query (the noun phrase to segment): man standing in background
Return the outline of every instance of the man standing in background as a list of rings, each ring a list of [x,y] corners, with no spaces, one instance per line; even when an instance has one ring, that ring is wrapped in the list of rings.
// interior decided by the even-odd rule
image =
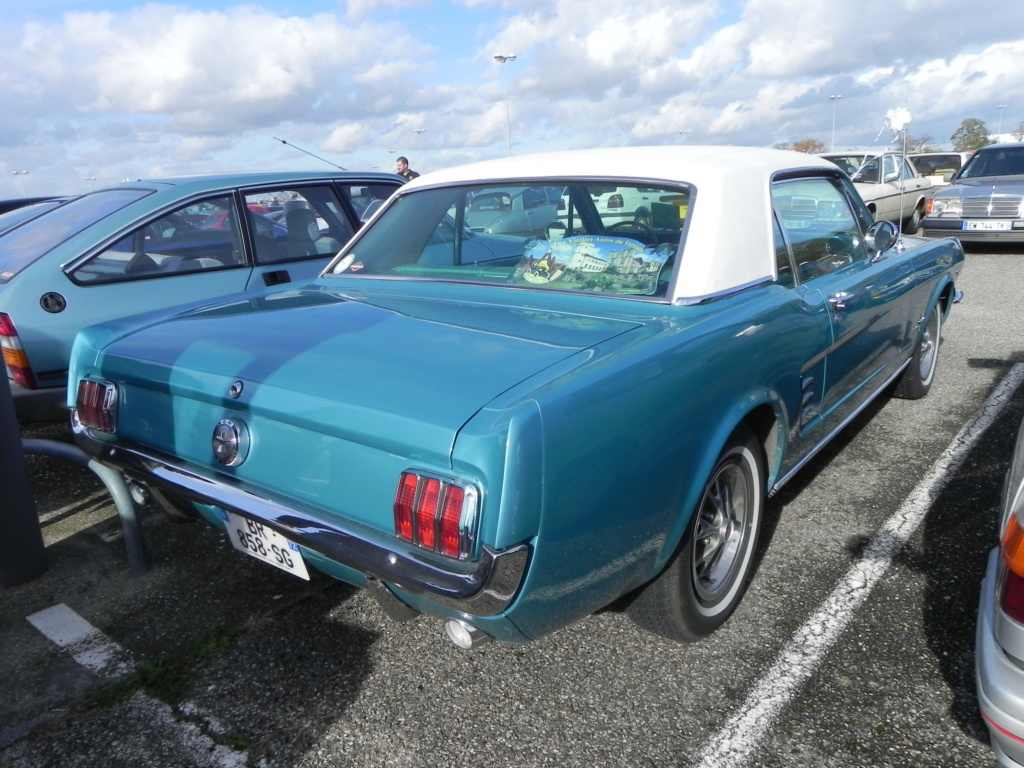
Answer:
[[[401,156],[396,159],[396,172],[408,181],[418,177],[420,174],[409,168],[408,158]]]

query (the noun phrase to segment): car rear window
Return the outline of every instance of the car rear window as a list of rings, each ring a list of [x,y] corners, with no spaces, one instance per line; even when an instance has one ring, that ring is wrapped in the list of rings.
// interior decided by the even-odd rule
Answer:
[[[961,166],[961,156],[955,152],[951,154],[925,155],[913,156],[910,158],[919,173],[923,175],[941,175],[957,171]]]
[[[147,189],[114,189],[99,191],[71,201],[0,236],[0,284],[7,282],[22,270],[59,245],[90,226],[152,192]]]
[[[665,297],[672,269],[671,264],[680,244],[690,210],[691,190],[685,186],[659,187],[571,180],[561,183],[546,180],[541,184],[489,186],[485,184],[415,190],[395,199],[370,226],[352,242],[325,274],[498,284],[520,288],[635,296]],[[605,197],[614,188],[616,206],[606,205]]]

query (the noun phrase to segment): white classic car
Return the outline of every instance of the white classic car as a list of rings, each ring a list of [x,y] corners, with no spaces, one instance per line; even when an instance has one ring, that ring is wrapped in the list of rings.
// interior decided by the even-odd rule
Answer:
[[[913,163],[903,153],[888,151],[850,151],[842,153],[825,153],[820,156],[834,163],[848,174],[876,221],[886,220],[901,226],[904,233],[915,234],[920,228],[929,196],[934,188],[930,180],[920,175]]]

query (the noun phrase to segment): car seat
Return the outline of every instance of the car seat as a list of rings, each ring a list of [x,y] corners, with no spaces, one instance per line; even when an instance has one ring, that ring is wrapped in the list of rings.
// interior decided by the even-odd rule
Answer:
[[[336,239],[321,235],[314,210],[298,207],[290,210],[286,213],[286,223],[288,232],[287,249],[288,256],[293,258],[312,255],[336,253],[341,247],[341,243]]]

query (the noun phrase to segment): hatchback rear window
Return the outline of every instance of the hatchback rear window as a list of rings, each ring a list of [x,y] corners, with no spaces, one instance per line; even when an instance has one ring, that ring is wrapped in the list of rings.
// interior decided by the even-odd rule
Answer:
[[[7,282],[22,270],[56,247],[90,226],[152,192],[146,189],[113,189],[99,191],[71,201],[3,235],[0,239],[0,284]]]

